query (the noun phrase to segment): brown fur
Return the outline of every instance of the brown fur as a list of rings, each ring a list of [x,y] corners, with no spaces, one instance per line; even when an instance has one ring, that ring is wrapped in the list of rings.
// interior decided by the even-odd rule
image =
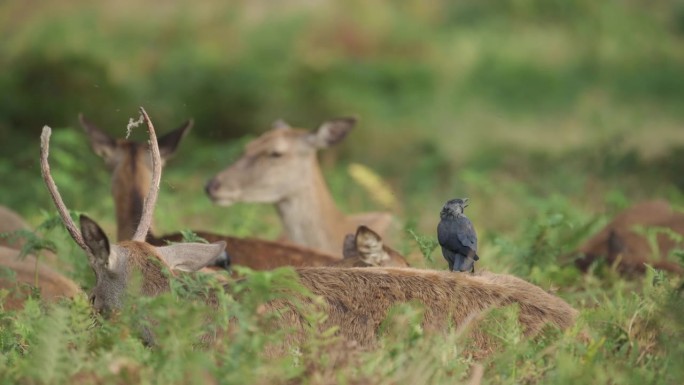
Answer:
[[[561,299],[548,293],[536,286],[514,276],[483,272],[476,275],[408,268],[389,268],[379,267],[357,268],[301,267],[295,270],[302,285],[314,294],[324,299],[324,307],[320,309],[328,315],[324,329],[338,325],[340,335],[363,346],[373,345],[377,338],[378,328],[392,306],[413,301],[423,305],[425,309],[423,327],[431,331],[444,331],[450,326],[463,327],[491,308],[519,305],[520,310],[519,319],[523,332],[528,336],[536,335],[547,323],[562,330],[573,325],[578,312]],[[128,250],[127,271],[139,270],[143,278],[143,294],[148,295],[157,295],[168,290],[168,278],[162,272],[162,260],[151,246],[137,242],[121,242],[117,245]],[[294,339],[306,328],[306,320],[287,299],[271,301],[266,307],[283,315],[278,327],[291,327],[296,331]],[[299,298],[310,305],[311,300]],[[476,321],[472,326],[476,329]]]
[[[341,336],[362,346],[372,346],[377,339],[379,325],[386,317],[390,308],[395,305],[412,301],[423,305],[425,309],[423,327],[430,331],[445,331],[449,326],[464,327],[489,309],[516,304],[520,309],[519,321],[526,336],[535,335],[547,324],[563,329],[573,325],[578,312],[561,299],[545,292],[538,287],[513,276],[488,273],[474,275],[407,268],[352,268],[302,267],[295,269],[301,284],[315,295],[324,298],[323,310],[328,316],[322,328],[338,327]],[[281,299],[269,302],[265,307],[281,315],[277,328],[293,328],[295,333],[290,339],[296,341],[307,327],[307,322],[303,314],[299,313],[289,300]],[[156,281],[152,286],[159,289],[150,295],[162,293],[167,286],[165,276],[144,270],[143,279]],[[306,304],[313,305],[309,299],[298,297]],[[135,258],[143,258],[139,252],[131,253]],[[142,267],[143,263],[135,262],[130,265]],[[476,330],[476,321],[471,326]]]
[[[661,259],[656,259],[654,253],[649,244],[647,238],[635,231],[635,227],[661,227],[670,229],[675,232],[684,236],[684,214],[673,211],[668,202],[661,200],[655,200],[638,203],[616,215],[614,219],[595,235],[583,243],[577,251],[582,255],[576,261],[576,265],[582,270],[586,270],[596,259],[603,258],[610,264],[618,262],[618,271],[627,274],[640,274],[645,272],[645,264],[647,263],[657,268],[681,274],[683,269],[676,263],[666,260],[665,257],[676,247],[680,246],[666,234],[658,234],[657,242]]]
[[[145,196],[150,187],[151,173],[148,145],[119,140],[117,144],[121,150],[120,163],[117,164],[112,173],[112,193],[114,198],[117,222],[117,239],[122,240],[131,239],[136,229],[142,213],[142,208]]]
[[[0,233],[10,233],[15,231],[24,230],[31,231],[31,227],[28,224],[19,214],[4,206],[0,205]],[[2,246],[14,249],[19,250],[25,245],[25,241],[21,236],[15,239],[0,238],[0,246]],[[57,262],[57,258],[55,254],[48,250],[42,250],[40,256],[49,264],[54,266]]]
[[[334,254],[339,252],[345,235],[356,230],[359,225],[367,225],[383,235],[391,223],[392,214],[380,212],[346,215],[339,210],[323,176],[317,157],[317,150],[338,143],[354,125],[354,119],[342,118],[324,122],[318,130],[312,131],[291,128],[280,121],[274,128],[248,144],[242,157],[211,179],[206,186],[207,193],[215,203],[226,206],[238,202],[254,202],[275,204],[284,227],[286,237],[293,242]]]
[[[145,242],[129,241],[123,241],[118,243],[119,246],[126,249],[133,255],[145,257],[141,258],[128,258],[129,263],[126,266],[126,274],[129,275],[134,271],[140,272],[143,278],[141,290],[141,294],[148,296],[155,296],[170,289],[169,282],[160,266],[164,266],[165,263],[153,246]]]
[[[231,264],[248,267],[255,270],[268,270],[285,266],[329,266],[340,259],[322,252],[297,245],[251,238],[239,238],[200,231],[195,234],[211,242],[226,241],[226,251],[229,256]],[[180,242],[184,239],[179,232],[156,237],[150,233],[148,243],[159,246],[164,245],[168,242]]]
[[[36,284],[42,299],[51,303],[61,298],[71,298],[81,293],[80,288],[72,281],[40,262],[36,266],[36,260],[34,256],[28,255],[23,259],[18,258],[19,252],[14,249],[0,246],[0,268],[8,269],[14,273],[14,278],[10,279],[4,272],[0,276],[0,289],[8,289],[9,293],[3,304],[4,310],[15,310],[23,308],[24,302],[30,294],[30,288]]]
[[[19,230],[30,230],[30,227],[21,216],[12,210],[4,206],[0,205],[0,233],[7,233]],[[4,246],[19,249],[24,245],[24,241],[20,239],[14,240],[10,242],[7,238],[0,238],[0,246]]]
[[[323,297],[328,305],[327,313],[329,317],[326,326],[338,325],[342,335],[363,345],[373,344],[377,337],[378,326],[385,318],[390,306],[415,300],[425,307],[423,326],[427,329],[435,331],[444,330],[452,323],[456,326],[462,326],[488,309],[515,304],[520,305],[520,320],[522,328],[526,335],[534,335],[547,323],[559,328],[564,329],[572,325],[577,314],[567,303],[531,284],[512,276],[486,273],[476,276],[448,272],[401,268],[332,269],[320,268],[297,268],[301,283],[315,294]]]

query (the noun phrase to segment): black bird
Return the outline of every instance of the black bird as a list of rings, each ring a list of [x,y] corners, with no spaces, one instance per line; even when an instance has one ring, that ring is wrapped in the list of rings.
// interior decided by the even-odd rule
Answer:
[[[441,220],[437,227],[438,239],[444,257],[448,262],[450,271],[465,272],[474,272],[474,262],[480,259],[477,253],[477,236],[475,230],[471,221],[463,214],[464,208],[468,206],[468,198],[462,199],[453,199],[446,202],[440,213]]]

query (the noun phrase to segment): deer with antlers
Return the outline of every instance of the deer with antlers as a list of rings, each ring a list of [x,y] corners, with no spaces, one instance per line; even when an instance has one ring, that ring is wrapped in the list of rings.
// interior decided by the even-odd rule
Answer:
[[[287,237],[290,241],[330,253],[338,253],[342,248],[345,235],[355,231],[359,225],[364,225],[383,235],[391,223],[392,215],[385,212],[373,212],[346,216],[338,208],[323,177],[317,157],[317,150],[340,143],[356,124],[356,118],[346,117],[326,121],[317,130],[311,131],[292,128],[282,121],[274,122],[274,128],[246,145],[245,153],[230,166],[208,181],[205,188],[207,194],[218,205],[227,206],[237,202],[275,203]]]
[[[328,315],[323,327],[338,326],[341,336],[365,346],[372,345],[377,338],[378,327],[392,306],[409,301],[417,301],[425,306],[424,328],[444,331],[450,325],[463,326],[474,317],[490,308],[517,304],[520,308],[519,319],[526,334],[534,335],[547,323],[564,329],[573,324],[577,312],[565,302],[535,286],[512,276],[491,274],[474,276],[405,268],[364,268],[299,267],[295,269],[300,283],[315,295],[323,298],[322,310]],[[169,278],[162,270],[195,271],[214,261],[225,247],[224,241],[213,244],[179,244],[157,247],[144,241],[148,232],[159,184],[161,164],[154,128],[145,111],[141,109],[150,136],[153,170],[152,182],[143,206],[143,215],[132,240],[111,245],[104,233],[95,222],[85,216],[80,216],[81,232],[72,222],[50,174],[48,159],[50,129],[46,126],[41,137],[41,169],[47,186],[71,236],[86,253],[90,264],[96,275],[96,283],[91,296],[95,309],[105,313],[121,306],[122,297],[132,273],[137,270],[142,276],[142,295],[154,295],[169,290]],[[304,315],[295,311],[281,314],[281,324],[304,330],[306,322]],[[294,308],[283,298],[264,305],[270,309]]]

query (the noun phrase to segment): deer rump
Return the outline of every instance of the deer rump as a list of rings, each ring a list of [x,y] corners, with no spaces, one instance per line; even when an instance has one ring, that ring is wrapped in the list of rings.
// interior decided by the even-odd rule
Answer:
[[[501,275],[484,272],[478,275],[472,275],[407,268],[327,268],[306,267],[296,269],[301,284],[315,295],[324,298],[323,308],[316,308],[328,315],[321,328],[339,327],[337,333],[346,339],[357,343],[361,346],[372,346],[377,341],[379,326],[386,319],[391,306],[415,301],[424,307],[422,326],[427,331],[445,331],[451,326],[466,327],[489,309],[516,304],[520,307],[519,320],[525,336],[534,336],[547,324],[563,329],[573,325],[578,312],[562,300],[525,281],[509,275]],[[292,300],[276,299],[267,304],[268,309],[282,315],[275,327],[293,327],[296,339],[301,338],[307,322],[303,314],[294,308]],[[318,306],[310,297],[299,297],[304,304]]]

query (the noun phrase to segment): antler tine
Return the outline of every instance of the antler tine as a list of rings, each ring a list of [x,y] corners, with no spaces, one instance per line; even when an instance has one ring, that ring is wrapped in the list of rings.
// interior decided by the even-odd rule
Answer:
[[[153,212],[155,207],[159,189],[161,174],[161,158],[155,130],[153,125],[148,115],[143,107],[140,107],[140,111],[148,127],[149,139],[149,145],[151,153],[153,171],[152,176],[152,182],[147,196],[145,200],[141,218],[133,238],[134,241],[145,241],[152,221]]]
[[[85,251],[91,261],[91,265],[94,265],[94,257],[92,252],[85,242],[78,228],[73,221],[63,201],[55,183],[51,175],[48,159],[49,153],[49,142],[51,134],[51,128],[47,125],[43,127],[41,138],[41,173],[57,209],[68,232],[79,246]]]

